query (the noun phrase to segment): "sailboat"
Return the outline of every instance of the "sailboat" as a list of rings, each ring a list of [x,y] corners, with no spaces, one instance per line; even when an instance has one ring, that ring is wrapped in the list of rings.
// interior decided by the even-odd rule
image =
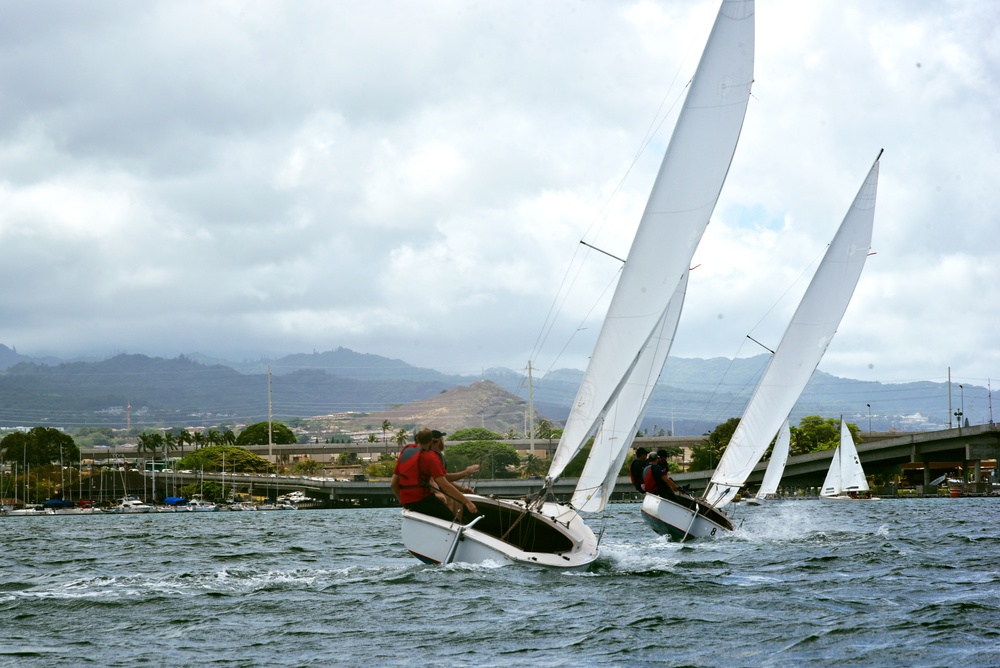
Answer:
[[[748,505],[759,505],[763,501],[775,495],[786,465],[790,447],[790,429],[788,419],[786,419],[780,429],[760,487],[755,495],[747,500]]]
[[[403,539],[408,551],[428,563],[510,561],[558,567],[585,567],[598,557],[599,541],[580,513],[595,512],[604,507],[648,399],[648,392],[660,374],[683,300],[675,300],[716,203],[730,165],[741,130],[753,77],[754,37],[754,0],[723,0],[690,86],[595,346],[541,491],[533,498],[515,501],[468,495],[480,512],[466,526],[403,510]],[[570,504],[555,502],[552,488],[567,466],[599,429],[603,432],[591,449],[585,473]]]
[[[714,536],[720,530],[733,530],[734,526],[722,509],[731,502],[763,455],[783,421],[787,418],[837,330],[855,289],[870,249],[879,169],[880,151],[823,258],[751,399],[702,498],[695,499],[679,494],[677,500],[668,500],[649,493],[643,498],[642,515],[655,532],[681,540]]]
[[[819,496],[824,499],[841,500],[878,500],[878,497],[872,497],[869,492],[869,486],[848,426],[842,419],[841,424],[840,444],[835,451],[832,459],[830,468],[825,479]]]

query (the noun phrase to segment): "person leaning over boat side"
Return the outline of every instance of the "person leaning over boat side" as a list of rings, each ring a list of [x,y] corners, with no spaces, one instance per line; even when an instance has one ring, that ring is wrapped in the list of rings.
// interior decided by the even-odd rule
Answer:
[[[635,450],[635,457],[630,465],[630,478],[636,490],[641,492],[645,491],[643,479],[645,469],[648,464],[647,458],[648,454],[648,450],[641,446]]]
[[[454,484],[459,480],[466,478],[478,472],[480,468],[479,464],[474,464],[467,467],[462,471],[450,473],[446,473],[446,478],[452,483],[455,488],[464,493],[473,493],[472,489],[466,486]],[[444,456],[444,437],[446,433],[434,429],[431,433],[431,439],[430,451],[437,454],[440,457],[442,465],[446,468],[446,464]],[[463,506],[457,499],[448,496],[442,491],[438,490],[436,493],[440,500],[447,504],[452,510],[455,516],[458,516]]]
[[[662,449],[650,455],[649,459],[652,463],[644,470],[643,478],[646,491],[667,499],[674,499],[676,491],[680,489],[678,485],[670,479],[668,472],[668,453]]]
[[[460,501],[461,505],[473,513],[477,512],[476,505],[448,481],[442,460],[438,454],[430,450],[431,436],[430,430],[421,430],[416,437],[418,448],[404,449],[402,459],[397,463],[399,496],[404,508],[413,511],[447,520],[454,520],[455,512],[435,494],[435,489],[431,486],[432,480],[444,494]]]
[[[430,449],[438,454],[441,459],[442,463],[446,467],[444,452],[444,437],[446,433],[434,429],[431,433],[432,439]],[[480,468],[479,464],[472,464],[462,471],[446,474],[447,479],[454,484],[457,481],[471,476],[479,472]],[[454,485],[461,491],[467,493],[471,493],[473,489],[460,485]]]

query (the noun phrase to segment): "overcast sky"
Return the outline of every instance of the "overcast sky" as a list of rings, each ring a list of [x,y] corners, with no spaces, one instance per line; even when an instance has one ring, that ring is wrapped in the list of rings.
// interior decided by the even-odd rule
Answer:
[[[659,164],[675,112],[717,9],[717,0],[642,2],[270,2],[128,2],[5,2],[0,11],[0,342],[31,356],[108,355],[125,352],[171,357],[194,351],[236,360],[345,347],[451,373],[474,374],[487,367],[584,368],[620,265],[579,245],[581,239],[623,258]],[[872,250],[846,318],[819,368],[839,376],[877,381],[942,380],[981,384],[1000,375],[1000,14],[994,1],[759,0],[755,81],[739,146],[711,224],[698,251],[673,356],[734,357],[761,353],[745,336],[773,347],[878,151],[884,147]],[[552,331],[540,338],[561,286],[572,287]]]

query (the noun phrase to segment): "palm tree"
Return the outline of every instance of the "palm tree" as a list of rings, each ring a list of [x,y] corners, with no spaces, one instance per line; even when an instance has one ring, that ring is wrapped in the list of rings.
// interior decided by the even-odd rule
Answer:
[[[226,429],[222,435],[222,442],[227,445],[235,445],[236,441],[236,436],[234,432],[230,429]]]
[[[164,439],[165,445],[168,450],[173,450],[179,447],[181,451],[181,458],[184,457],[183,441],[180,441],[178,437],[169,431],[164,434]]]
[[[381,426],[383,432],[383,436],[384,448],[386,452],[388,451],[387,446],[387,442],[386,433],[393,427],[388,419],[384,419]]]
[[[394,440],[401,449],[406,443],[408,439],[406,429],[402,428],[396,432],[394,436]]]
[[[223,444],[222,435],[217,429],[213,429],[208,431],[205,437],[207,442],[210,446]]]

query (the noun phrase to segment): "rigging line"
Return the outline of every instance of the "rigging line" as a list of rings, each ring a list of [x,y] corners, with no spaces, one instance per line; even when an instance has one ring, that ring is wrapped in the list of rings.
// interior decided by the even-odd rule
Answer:
[[[585,246],[619,261],[624,264],[627,261],[604,250],[590,244],[580,239],[579,243]]]
[[[622,269],[620,269],[605,287],[592,304],[590,308],[582,319],[572,335],[566,341],[553,360],[547,366],[545,373],[552,371],[555,365],[569,347],[576,334],[584,329],[583,325],[608,293],[611,288],[615,283],[615,279]]]
[[[671,94],[675,89],[685,63],[689,61],[695,42],[693,36],[684,56],[678,64],[656,111],[651,119],[648,127],[631,162],[619,181],[586,230],[584,237],[588,236],[600,220],[606,218],[606,213],[611,203],[621,191],[625,182],[641,156],[648,148],[653,138],[665,122],[674,112],[690,84],[690,79],[670,101]],[[532,358],[537,357],[537,352],[543,344],[554,325],[550,323],[561,310],[560,297],[570,275],[573,263],[578,255],[574,253],[548,314],[532,351]],[[570,285],[574,284],[583,268],[581,267],[570,282]]]

